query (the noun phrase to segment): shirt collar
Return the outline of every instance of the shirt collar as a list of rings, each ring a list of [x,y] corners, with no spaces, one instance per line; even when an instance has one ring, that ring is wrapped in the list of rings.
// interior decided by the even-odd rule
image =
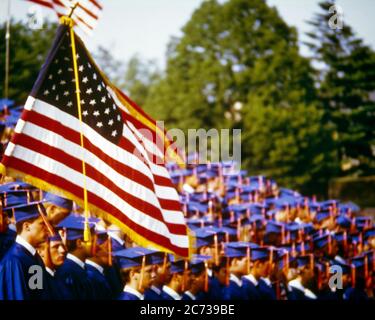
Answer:
[[[257,280],[254,276],[253,274],[249,274],[243,277],[248,280],[256,286],[258,285],[258,281]]]
[[[212,277],[213,272],[211,268],[210,270],[208,267],[207,272],[209,277]]]
[[[304,287],[299,279],[293,279],[295,280],[291,280],[288,285],[293,288],[297,289],[301,291],[305,294],[305,296],[311,299],[317,299],[317,296],[310,290]]]
[[[46,271],[53,277],[55,276],[55,271],[54,271],[48,267],[46,267]]]
[[[191,293],[190,291],[186,291],[185,294],[185,295],[189,296],[192,300],[196,300],[196,296]]]
[[[161,294],[161,290],[157,287],[153,285],[151,286],[151,290],[152,290],[159,295]]]
[[[242,286],[242,281],[235,275],[231,273],[230,276],[230,280],[234,282],[235,283],[240,287]]]
[[[271,282],[269,278],[266,278],[262,277],[261,279],[265,282],[267,286],[271,287],[272,286]]]
[[[144,300],[144,295],[142,294],[138,291],[130,287],[130,286],[127,285],[125,286],[123,291],[134,295],[138,297],[140,300]]]
[[[101,274],[104,274],[104,268],[93,261],[88,259],[86,259],[85,263],[93,267],[98,270]]]
[[[16,226],[13,224],[9,224],[8,227],[10,230],[15,231],[16,231]]]
[[[22,246],[33,256],[36,254],[36,249],[24,239],[20,236],[18,234],[15,241]]]
[[[69,253],[68,253],[66,257],[68,259],[74,262],[79,265],[82,269],[85,269],[85,263],[75,256]]]
[[[165,285],[164,285],[162,290],[169,295],[175,300],[181,300],[182,297],[179,294],[169,287]]]

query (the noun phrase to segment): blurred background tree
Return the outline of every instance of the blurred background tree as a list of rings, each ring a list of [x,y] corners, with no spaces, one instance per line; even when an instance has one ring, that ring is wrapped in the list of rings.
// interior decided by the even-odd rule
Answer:
[[[375,174],[375,89],[375,55],[372,49],[366,45],[344,21],[342,28],[334,29],[327,23],[332,15],[329,10],[335,1],[324,1],[319,4],[320,12],[316,14],[313,20],[309,22],[313,28],[309,34],[310,40],[308,45],[313,53],[318,72],[318,76],[316,80],[318,87],[318,97],[324,112],[324,123],[330,123],[335,125],[336,146],[340,159],[340,176],[365,176]]]
[[[16,104],[24,104],[36,80],[42,65],[44,62],[53,41],[57,27],[57,23],[45,22],[43,28],[34,30],[24,23],[11,21],[10,32],[11,36],[10,41],[10,54],[9,77],[9,99],[15,100]],[[4,93],[4,86],[5,62],[5,40],[0,42],[0,67],[1,73],[0,92]],[[5,39],[5,25],[0,26],[0,38]]]

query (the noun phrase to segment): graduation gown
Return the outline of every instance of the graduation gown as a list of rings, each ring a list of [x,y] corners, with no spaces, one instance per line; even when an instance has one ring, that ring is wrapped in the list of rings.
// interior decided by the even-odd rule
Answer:
[[[45,285],[47,283],[45,267],[41,258],[37,253],[33,256],[26,248],[19,243],[15,242],[5,255],[0,263],[0,300],[44,300],[49,296],[48,289]],[[31,289],[29,286],[29,281],[31,277],[36,275],[33,273],[29,273],[30,267],[38,265],[42,269],[43,283],[43,289]]]
[[[241,286],[233,280],[231,279],[229,283],[229,285],[227,289],[229,297],[229,300],[244,300],[246,299],[244,295],[244,293]]]
[[[161,300],[161,296],[160,296],[162,288],[157,288],[160,290],[160,294],[155,290],[151,287],[145,291],[145,300],[150,300],[152,301]]]
[[[16,232],[8,228],[4,233],[0,233],[0,262],[4,256],[14,243],[16,238]]]
[[[69,293],[70,297],[74,300],[89,300],[94,298],[93,293],[94,288],[89,279],[85,270],[75,262],[67,258],[64,262],[62,266],[57,270],[56,275],[65,285]]]
[[[242,280],[243,282],[242,287],[243,295],[244,295],[246,300],[259,300],[260,298],[259,289],[258,291],[258,286],[256,285],[251,281],[245,277],[243,277]]]
[[[72,298],[69,291],[61,280],[60,278],[55,275],[54,276],[47,272],[46,273],[47,285],[49,294],[48,299],[53,300],[71,300]]]
[[[139,297],[131,293],[127,292],[122,292],[119,296],[117,300],[140,300]]]
[[[262,278],[259,280],[258,287],[259,292],[261,300],[276,300],[276,294],[274,289],[271,284],[271,286],[269,286]]]
[[[111,291],[113,299],[114,298],[118,297],[118,296],[123,290],[124,286],[117,263],[113,260],[113,265],[110,267],[105,267],[104,270],[104,274],[108,284],[109,284]]]
[[[209,291],[207,295],[209,301],[210,300],[230,300],[230,295],[227,287],[219,283],[219,282],[215,277],[211,277],[209,283]]]
[[[92,295],[93,295],[93,299],[98,300],[107,300],[112,299],[113,295],[112,291],[109,285],[105,276],[98,270],[93,266],[86,264],[86,270],[88,278],[93,286],[93,290]]]

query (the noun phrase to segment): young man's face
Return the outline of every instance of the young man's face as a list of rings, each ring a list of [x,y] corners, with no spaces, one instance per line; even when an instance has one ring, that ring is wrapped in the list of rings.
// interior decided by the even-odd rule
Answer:
[[[47,228],[42,218],[43,217],[39,217],[36,219],[31,223],[27,223],[26,227],[29,235],[32,240],[34,246],[36,247],[40,245],[41,243],[45,242],[48,236],[48,233]]]
[[[50,258],[51,256],[51,261],[55,267],[57,267],[61,266],[64,262],[66,255],[66,251],[62,241],[50,241],[49,246]]]
[[[143,274],[142,284],[141,286],[143,290],[143,291],[149,288],[152,284],[155,278],[155,266],[153,265],[149,265],[144,267]]]

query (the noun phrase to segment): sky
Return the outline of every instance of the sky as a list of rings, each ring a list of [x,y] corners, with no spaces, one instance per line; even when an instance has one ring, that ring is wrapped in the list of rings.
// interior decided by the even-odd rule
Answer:
[[[137,53],[141,58],[149,60],[154,59],[162,69],[165,65],[165,56],[167,45],[171,37],[181,35],[181,28],[187,23],[193,12],[206,0],[101,0],[104,10],[101,18],[92,36],[84,39],[89,50],[94,50],[100,45],[110,49],[114,57],[124,63]],[[338,0],[337,4],[341,6],[344,16],[344,23],[348,23],[366,43],[375,49],[375,0]],[[277,8],[281,16],[288,24],[296,27],[302,40],[306,39],[304,33],[310,30],[310,26],[305,22],[313,17],[314,13],[318,11],[318,0],[267,0],[268,4]],[[29,10],[39,10],[38,14],[45,19],[53,20],[57,19],[53,12],[25,0],[10,0],[11,6],[11,15],[17,20],[27,20],[27,14]],[[4,23],[6,17],[8,0],[0,0],[0,22]],[[300,51],[304,55],[309,55],[308,49],[302,46]]]

